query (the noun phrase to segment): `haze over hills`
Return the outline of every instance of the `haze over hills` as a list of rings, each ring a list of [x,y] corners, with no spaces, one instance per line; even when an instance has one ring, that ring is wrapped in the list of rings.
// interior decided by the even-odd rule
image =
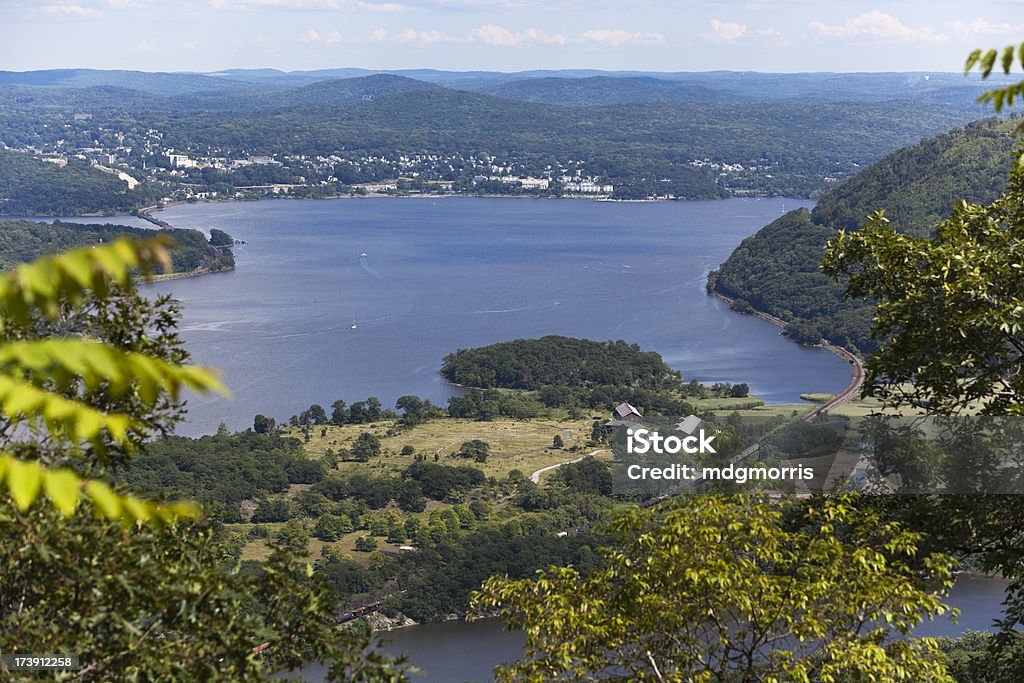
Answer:
[[[868,301],[844,299],[845,283],[833,281],[819,270],[825,244],[839,229],[854,230],[863,225],[869,212],[884,210],[897,231],[919,236],[930,234],[934,225],[949,214],[952,204],[961,199],[981,203],[991,202],[1005,190],[1007,175],[1013,161],[1017,120],[986,119],[894,152],[825,195],[811,212],[804,210],[789,212],[742,242],[719,270],[711,274],[708,284],[720,293],[743,300],[757,309],[792,322],[802,338],[825,338],[839,344],[866,350],[876,346],[869,333],[873,307]]]
[[[408,78],[450,88],[497,94],[514,99],[570,104],[576,104],[577,92],[612,87],[624,91],[619,102],[692,99],[681,95],[686,89],[750,101],[802,99],[855,100],[881,100],[900,99],[949,88],[973,90],[982,88],[977,80],[955,73],[930,72],[884,73],[835,73],[679,72],[604,71],[591,69],[539,70],[506,73],[482,71],[457,72],[427,69],[381,70],[357,68],[338,68],[287,72],[272,69],[233,69],[208,73],[148,72],[124,70],[58,69],[22,72],[0,71],[0,85],[58,88],[85,88],[97,86],[117,86],[156,95],[172,96],[220,93],[247,93],[275,90],[292,90],[318,82],[356,78],[383,74]],[[560,88],[566,93],[561,100],[556,95]]]

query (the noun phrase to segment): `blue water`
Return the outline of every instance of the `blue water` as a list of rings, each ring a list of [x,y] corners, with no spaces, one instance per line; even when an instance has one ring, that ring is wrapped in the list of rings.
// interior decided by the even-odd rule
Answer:
[[[380,198],[178,205],[157,214],[176,227],[224,230],[247,244],[236,249],[237,271],[157,284],[154,289],[172,293],[186,305],[182,330],[195,361],[222,369],[234,400],[193,398],[186,434],[209,433],[223,420],[232,430],[248,427],[257,412],[284,420],[316,402],[326,406],[338,398],[351,402],[375,394],[388,406],[403,394],[415,394],[442,403],[457,392],[438,373],[443,355],[457,349],[513,339],[558,334],[601,340],[622,338],[659,353],[688,380],[747,382],[754,393],[771,403],[797,402],[802,391],[835,392],[848,382],[848,366],[830,353],[798,347],[767,322],[735,313],[705,293],[705,277],[743,240],[782,212],[809,203],[780,199],[647,203],[617,203],[571,200]]]

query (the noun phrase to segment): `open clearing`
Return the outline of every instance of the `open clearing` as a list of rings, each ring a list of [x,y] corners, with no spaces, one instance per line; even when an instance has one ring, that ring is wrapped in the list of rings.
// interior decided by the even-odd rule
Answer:
[[[415,460],[413,455],[399,455],[404,446],[411,446],[417,454],[424,454],[429,462],[437,461],[447,465],[466,464],[479,468],[488,476],[503,477],[516,468],[527,475],[538,469],[578,457],[586,452],[594,416],[588,414],[580,418],[540,418],[528,420],[499,419],[491,421],[445,418],[434,420],[388,437],[394,421],[386,421],[361,425],[327,426],[312,427],[306,450],[312,457],[321,457],[328,448],[336,452],[342,449],[349,450],[361,432],[373,433],[381,438],[382,454],[366,463],[343,461],[338,464],[342,472],[360,469],[394,474],[403,470]],[[484,464],[456,456],[464,442],[475,439],[486,441],[490,446],[490,455]],[[565,443],[562,449],[551,448],[555,435],[560,435]],[[292,433],[301,439],[301,432],[296,429]]]

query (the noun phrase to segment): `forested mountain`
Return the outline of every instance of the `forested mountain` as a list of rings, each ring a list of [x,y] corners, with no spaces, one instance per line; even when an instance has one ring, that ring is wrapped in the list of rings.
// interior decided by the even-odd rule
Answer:
[[[721,102],[731,97],[729,93],[715,90],[706,86],[689,83],[679,83],[651,77],[620,78],[607,76],[593,76],[584,78],[562,78],[556,77],[525,79],[489,87],[481,92],[508,99],[576,106],[598,106],[653,101]]]
[[[306,105],[347,105],[397,93],[436,88],[434,85],[415,79],[385,74],[378,74],[362,77],[319,81],[303,87],[271,95],[260,102],[261,106],[270,107],[294,106],[297,102]]]
[[[75,247],[105,243],[124,236],[139,238],[152,237],[157,231],[110,224],[45,223],[21,220],[0,220],[0,270],[6,270],[20,263],[28,262],[42,255],[59,253]],[[230,269],[234,266],[233,256],[230,249],[216,248],[200,231],[188,229],[177,229],[169,232],[176,244],[170,249],[175,273],[190,272],[201,268],[211,271]],[[214,230],[215,236],[220,237],[220,243],[231,244],[230,237],[221,231]]]
[[[595,108],[570,108],[531,103],[514,105],[497,97],[438,88],[402,92],[347,106],[303,105],[268,113],[202,117],[185,123],[156,119],[153,125],[169,132],[165,140],[177,148],[241,148],[263,154],[317,155],[340,149],[380,156],[400,151],[433,154],[490,154],[545,166],[569,159],[585,159],[588,172],[622,184],[667,181],[664,191],[683,198],[702,199],[726,195],[726,189],[718,186],[718,173],[690,162],[707,159],[773,169],[750,180],[763,192],[805,196],[823,186],[822,177],[869,164],[885,152],[916,141],[923,135],[945,130],[963,115],[940,109],[925,112],[911,103],[757,103],[656,102]]]
[[[845,283],[833,281],[819,270],[824,245],[837,229],[856,230],[870,212],[885,209],[894,229],[914,235],[927,235],[934,224],[949,214],[953,201],[991,202],[1005,189],[1007,172],[1013,159],[1015,121],[987,119],[900,150],[874,164],[823,197],[811,213],[803,209],[786,214],[743,241],[721,267],[709,277],[709,286],[728,296],[745,300],[757,309],[787,320],[808,323],[830,341],[864,350],[874,347],[870,332],[871,305],[864,301],[844,301]]]
[[[977,88],[979,84],[956,73],[931,72],[889,73],[841,73],[681,72],[606,71],[587,69],[536,70],[513,73],[478,71],[457,72],[428,69],[381,70],[356,68],[336,68],[287,72],[274,69],[230,69],[212,73],[147,72],[126,70],[58,69],[22,72],[0,71],[0,86],[26,86],[41,89],[75,89],[116,86],[152,95],[176,97],[201,93],[239,93],[278,90],[294,90],[318,82],[382,75],[412,79],[449,88],[498,94],[497,90],[505,88],[504,97],[518,92],[524,100],[558,102],[558,98],[537,99],[543,91],[554,93],[563,88],[567,92],[599,85],[619,90],[621,102],[681,99],[672,93],[688,90],[718,93],[717,99],[754,101],[823,99],[828,100],[885,100],[919,98],[924,94],[952,88],[961,91],[960,101],[966,101],[962,94],[964,88]],[[650,94],[661,91],[666,96],[653,99]],[[634,93],[637,99],[629,99],[629,93]]]

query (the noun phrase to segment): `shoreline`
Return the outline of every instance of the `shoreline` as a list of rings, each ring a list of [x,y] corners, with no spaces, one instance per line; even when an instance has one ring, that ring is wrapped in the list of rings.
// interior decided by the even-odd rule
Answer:
[[[820,343],[810,347],[829,351],[841,359],[847,361],[851,369],[851,378],[848,384],[830,400],[813,408],[804,418],[808,421],[852,399],[859,391],[864,381],[864,370],[862,360],[844,348],[835,345],[823,339]],[[751,315],[783,329],[788,325],[784,320],[770,314],[754,309],[753,313],[741,313],[737,311],[732,312],[743,315]],[[712,288],[707,294],[731,306],[736,300]]]
[[[506,199],[559,200],[575,200],[608,203],[651,203],[719,201],[733,199],[792,199],[800,201],[814,201],[808,198],[772,196],[756,197],[741,197],[737,196],[698,198],[670,198],[655,197],[636,199],[613,198],[606,195],[564,195],[560,196],[548,195],[524,194],[457,193],[439,194],[421,193],[413,194],[401,194],[378,192],[367,192],[362,194],[340,194],[317,197],[296,196],[285,194],[254,198],[230,197],[207,198],[192,200],[175,200],[160,207],[154,205],[137,209],[138,217],[158,225],[174,228],[152,216],[151,212],[160,211],[175,205],[190,204],[248,202],[257,202],[271,200],[289,200],[304,201],[383,198],[400,199],[431,199],[468,198]]]
[[[146,278],[140,278],[140,282],[154,283],[193,278],[220,273],[227,273],[235,271],[235,266],[214,271],[202,266],[191,271],[171,273],[164,273]],[[173,231],[177,229],[169,223],[151,215],[151,211],[163,209],[186,202],[177,201],[168,203],[161,207],[155,205],[138,209],[135,216],[151,223],[164,230]]]
[[[142,277],[136,281],[148,284],[199,277],[207,275],[212,275],[222,273],[229,273],[234,271],[236,267],[227,268],[220,270],[212,271],[202,267],[191,271],[172,273],[154,275],[148,278]]]

